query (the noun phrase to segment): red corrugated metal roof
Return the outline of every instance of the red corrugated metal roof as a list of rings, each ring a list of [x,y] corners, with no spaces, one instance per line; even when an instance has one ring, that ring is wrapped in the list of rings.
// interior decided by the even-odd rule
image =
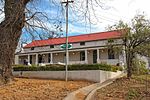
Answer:
[[[109,31],[105,32],[100,32],[88,34],[79,35],[75,36],[70,36],[68,39],[69,43],[81,42],[88,41],[100,40],[113,38],[117,38],[121,37],[121,33],[118,31]],[[24,48],[36,47],[50,45],[64,44],[65,42],[65,37],[60,37],[62,38],[53,38],[45,40],[36,40],[26,45]]]

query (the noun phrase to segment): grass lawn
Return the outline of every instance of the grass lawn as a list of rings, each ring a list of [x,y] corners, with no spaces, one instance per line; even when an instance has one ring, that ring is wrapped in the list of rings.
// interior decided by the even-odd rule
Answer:
[[[61,100],[69,93],[78,89],[82,87],[88,86],[88,85],[92,84],[91,82],[83,81],[67,81],[69,82],[54,80],[46,80],[36,79],[32,79],[16,78],[16,81],[12,83],[5,86],[1,86],[0,89],[0,100]]]
[[[146,75],[141,75],[139,76],[133,76],[130,80],[125,77],[118,79],[113,83],[101,89],[97,90],[96,94],[95,95],[95,100],[150,100],[150,75],[147,75],[147,82],[146,79]]]

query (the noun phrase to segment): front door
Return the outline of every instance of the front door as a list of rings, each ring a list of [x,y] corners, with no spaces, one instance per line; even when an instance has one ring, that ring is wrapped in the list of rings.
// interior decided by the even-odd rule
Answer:
[[[93,50],[93,63],[97,63],[97,50]]]
[[[30,62],[28,63],[32,64],[32,55],[30,55]]]

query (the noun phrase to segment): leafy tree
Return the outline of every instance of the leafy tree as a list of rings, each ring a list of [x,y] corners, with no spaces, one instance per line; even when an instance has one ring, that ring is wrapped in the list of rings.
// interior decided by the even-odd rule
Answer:
[[[150,21],[146,19],[144,15],[137,15],[132,19],[130,24],[124,23],[123,21],[119,21],[119,23],[108,28],[112,30],[115,30],[113,29],[117,30],[122,33],[123,43],[123,49],[125,50],[126,56],[127,75],[128,79],[129,78],[133,75],[132,74],[133,61],[137,54],[140,54],[141,56],[145,56],[149,57],[150,55]]]

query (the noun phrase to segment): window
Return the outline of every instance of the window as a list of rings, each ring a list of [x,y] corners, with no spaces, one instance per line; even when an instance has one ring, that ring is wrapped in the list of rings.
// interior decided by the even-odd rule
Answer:
[[[48,63],[52,62],[51,61],[51,54],[49,52],[48,57]]]
[[[50,45],[50,48],[54,48],[54,45]]]
[[[93,63],[97,63],[97,50],[93,50]]]
[[[82,46],[85,45],[85,42],[80,42],[81,47]]]
[[[34,50],[34,47],[31,47],[31,50]]]
[[[115,59],[114,52],[114,50],[112,49],[108,49],[108,59]]]
[[[82,51],[80,53],[80,61],[85,61],[85,53],[86,52]]]

